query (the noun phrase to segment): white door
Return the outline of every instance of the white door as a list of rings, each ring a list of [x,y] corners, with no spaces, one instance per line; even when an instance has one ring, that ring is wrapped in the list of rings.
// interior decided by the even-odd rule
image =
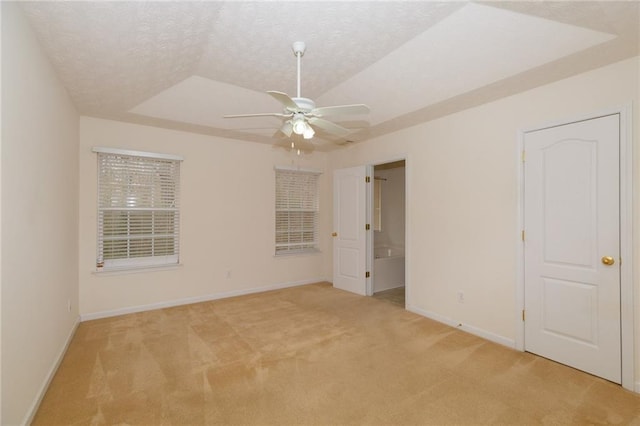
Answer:
[[[334,287],[362,295],[366,295],[366,232],[365,228],[367,211],[366,206],[366,166],[334,170],[334,186],[333,190],[334,204],[333,261],[333,283]]]
[[[525,160],[524,166],[525,280],[525,350],[593,374],[617,383],[621,383],[620,290],[619,139],[619,114],[602,117],[527,133],[524,138]]]

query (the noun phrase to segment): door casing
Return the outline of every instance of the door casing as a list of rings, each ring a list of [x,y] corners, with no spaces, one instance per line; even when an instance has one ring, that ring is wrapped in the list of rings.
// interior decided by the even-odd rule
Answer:
[[[516,312],[515,311],[516,331],[515,345],[517,350],[524,351],[525,345],[525,329],[522,314],[524,307],[524,248],[521,233],[524,228],[524,178],[523,155],[525,133],[568,124],[614,114],[620,114],[620,251],[622,262],[620,266],[621,282],[621,343],[622,385],[625,389],[640,392],[640,389],[635,389],[634,322],[633,271],[632,200],[633,179],[632,134],[632,107],[630,103],[623,106],[602,111],[568,120],[564,120],[524,129],[518,130],[518,149],[517,153],[518,175],[518,227],[515,233],[517,237],[516,249],[517,257]]]

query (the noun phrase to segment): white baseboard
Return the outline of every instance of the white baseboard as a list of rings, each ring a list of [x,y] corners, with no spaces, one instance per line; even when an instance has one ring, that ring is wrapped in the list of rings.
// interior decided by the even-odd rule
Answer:
[[[30,425],[41,403],[43,398],[65,355],[72,339],[80,322],[80,317],[77,317],[74,324],[69,333],[63,346],[59,352],[47,375],[46,376],[44,381],[37,394],[35,399],[27,411],[25,419],[21,424],[24,425]]]
[[[92,313],[82,314],[79,320],[83,322],[91,320],[147,311],[172,307],[227,298],[251,294],[286,288],[326,281],[323,277],[317,279],[313,279],[293,282],[281,283],[260,287],[210,294],[155,303],[128,307],[111,310]]]
[[[452,319],[439,314],[409,305],[407,305],[406,309],[414,313],[459,329],[482,338],[513,349],[516,349],[515,340],[504,337],[473,326],[466,325]]]

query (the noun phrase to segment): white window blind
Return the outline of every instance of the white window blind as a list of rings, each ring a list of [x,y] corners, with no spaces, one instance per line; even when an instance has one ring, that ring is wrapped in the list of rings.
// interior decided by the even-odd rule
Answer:
[[[145,267],[179,263],[179,195],[180,161],[166,157],[154,158],[153,154],[133,155],[124,152],[98,152],[98,215],[97,270]]]
[[[275,247],[276,255],[281,254],[298,253],[312,251],[316,251],[318,247],[318,216],[319,210],[318,183],[319,173],[293,170],[286,170],[276,169],[276,228]]]

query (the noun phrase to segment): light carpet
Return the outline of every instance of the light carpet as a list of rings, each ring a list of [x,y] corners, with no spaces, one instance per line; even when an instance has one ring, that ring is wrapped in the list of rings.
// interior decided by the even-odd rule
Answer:
[[[33,425],[108,424],[154,425],[380,425],[507,424],[640,424],[640,396],[609,382],[531,354],[515,351],[409,312],[393,304],[336,290],[326,283],[310,285],[81,323],[34,419]]]

